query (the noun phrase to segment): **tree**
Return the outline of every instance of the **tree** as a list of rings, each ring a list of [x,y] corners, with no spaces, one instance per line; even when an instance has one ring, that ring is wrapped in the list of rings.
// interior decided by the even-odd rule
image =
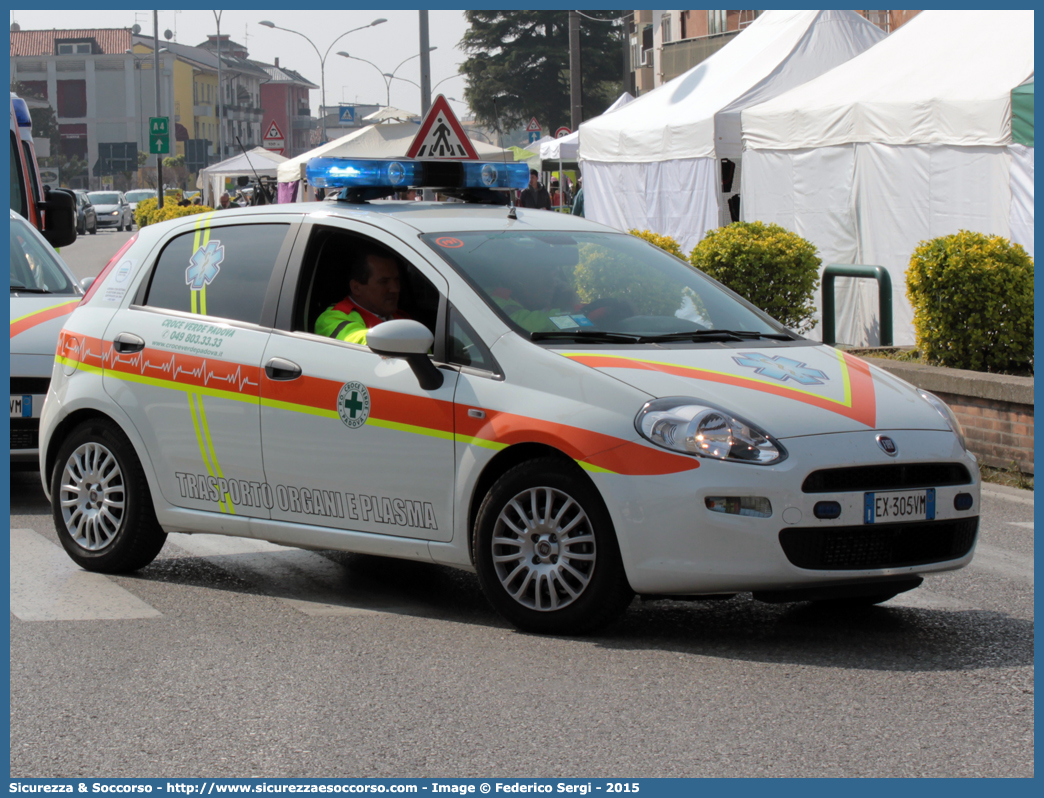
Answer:
[[[570,105],[568,11],[545,10],[465,11],[470,26],[459,45],[470,57],[460,66],[467,79],[465,97],[480,124],[508,129],[523,125],[535,116],[547,133],[571,123]],[[598,22],[582,18],[580,27],[583,117],[588,119],[601,114],[620,92],[622,26],[618,23]],[[591,11],[584,14],[609,20],[619,16],[619,11]]]
[[[189,175],[184,154],[163,158],[162,164],[166,174],[170,180],[182,188],[186,188]]]

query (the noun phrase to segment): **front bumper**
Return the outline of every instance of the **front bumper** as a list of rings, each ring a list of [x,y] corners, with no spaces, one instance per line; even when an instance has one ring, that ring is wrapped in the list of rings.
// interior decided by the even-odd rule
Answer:
[[[959,568],[971,561],[978,524],[980,490],[977,464],[950,432],[901,430],[888,433],[902,444],[899,458],[887,457],[875,442],[878,431],[800,437],[783,440],[790,457],[778,465],[763,467],[701,459],[699,469],[681,474],[637,478],[608,474],[591,474],[605,500],[615,525],[627,576],[633,589],[641,594],[680,595],[793,590],[819,585],[844,585],[900,578]],[[806,479],[813,472],[863,465],[902,466],[917,463],[947,463],[959,466],[956,472],[967,475],[965,484],[909,484],[901,487],[935,488],[935,521],[889,524],[863,524],[865,488],[857,481],[826,492],[807,492]],[[758,496],[769,499],[773,513],[767,518],[713,512],[706,507],[706,497]],[[835,519],[816,519],[814,507],[820,500],[840,503],[841,514]],[[957,511],[953,502],[958,493],[972,494],[970,509]]]

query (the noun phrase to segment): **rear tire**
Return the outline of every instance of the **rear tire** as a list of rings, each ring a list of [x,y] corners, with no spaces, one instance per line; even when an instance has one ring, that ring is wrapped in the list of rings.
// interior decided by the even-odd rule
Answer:
[[[84,569],[104,573],[123,573],[137,570],[151,563],[163,547],[167,536],[158,523],[145,474],[129,440],[116,425],[106,419],[92,419],[75,428],[60,448],[51,478],[52,511],[59,540],[71,558]]]
[[[520,630],[547,634],[585,634],[601,628],[617,618],[627,608],[634,595],[626,579],[611,519],[599,493],[579,470],[555,458],[544,458],[517,465],[500,477],[484,499],[478,513],[473,544],[474,559],[483,591],[496,610]]]

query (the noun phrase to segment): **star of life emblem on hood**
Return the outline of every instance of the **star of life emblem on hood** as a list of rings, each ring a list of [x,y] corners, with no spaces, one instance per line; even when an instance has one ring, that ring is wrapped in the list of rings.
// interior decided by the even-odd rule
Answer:
[[[770,357],[761,353],[744,353],[732,358],[741,366],[754,369],[756,374],[783,382],[791,380],[805,386],[819,385],[829,381],[829,377],[821,370],[809,367],[803,362],[782,356]]]

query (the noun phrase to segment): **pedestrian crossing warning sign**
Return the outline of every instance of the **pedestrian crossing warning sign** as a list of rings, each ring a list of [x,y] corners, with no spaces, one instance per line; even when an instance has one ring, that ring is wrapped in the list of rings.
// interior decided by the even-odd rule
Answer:
[[[449,105],[445,97],[440,94],[432,104],[406,154],[406,158],[430,159],[478,160],[478,154]]]

